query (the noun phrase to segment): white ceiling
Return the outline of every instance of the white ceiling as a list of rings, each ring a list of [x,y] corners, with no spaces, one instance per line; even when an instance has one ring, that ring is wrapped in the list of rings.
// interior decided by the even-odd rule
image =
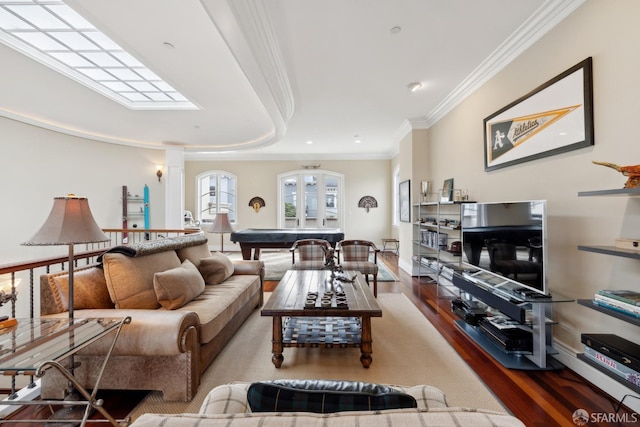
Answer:
[[[189,159],[221,158],[300,159],[341,158],[389,158],[396,152],[398,140],[412,128],[427,128],[586,0],[109,0],[67,0],[68,4],[201,108],[195,111],[152,111],[130,110],[0,43],[0,115],[72,134],[103,141],[146,147],[183,146]],[[424,87],[411,93],[406,85],[419,80]],[[390,30],[397,26],[402,30],[396,34]]]

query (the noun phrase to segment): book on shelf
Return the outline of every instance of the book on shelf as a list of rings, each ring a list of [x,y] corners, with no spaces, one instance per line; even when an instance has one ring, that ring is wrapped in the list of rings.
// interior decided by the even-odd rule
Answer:
[[[633,317],[640,318],[640,307],[622,302],[621,301],[598,294],[596,294],[593,302],[597,305],[617,311],[628,315]]]
[[[626,303],[640,307],[640,292],[629,290],[599,290],[598,294],[611,298],[619,300]]]
[[[599,366],[603,367],[608,371],[617,376],[637,386],[640,386],[640,373],[608,356],[601,353],[590,347],[585,345],[584,350],[584,356]]]
[[[640,344],[628,340],[615,334],[581,333],[581,342],[587,346],[610,358],[615,360],[619,364],[623,365],[637,372],[640,372]]]

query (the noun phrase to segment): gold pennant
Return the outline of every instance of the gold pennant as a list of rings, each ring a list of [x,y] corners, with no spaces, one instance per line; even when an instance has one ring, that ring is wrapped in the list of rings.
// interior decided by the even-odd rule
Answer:
[[[581,104],[576,105],[563,108],[525,116],[518,117],[489,124],[493,137],[491,153],[491,161],[513,148],[523,143],[541,131],[560,119],[581,106]],[[499,129],[504,129],[505,125],[509,126],[505,133]]]

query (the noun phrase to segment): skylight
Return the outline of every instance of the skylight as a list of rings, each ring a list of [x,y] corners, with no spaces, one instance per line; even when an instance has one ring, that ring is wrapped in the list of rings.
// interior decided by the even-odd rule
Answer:
[[[0,0],[0,42],[83,84],[88,87],[131,109],[197,109],[197,107],[175,89],[146,67],[67,5],[62,0]]]

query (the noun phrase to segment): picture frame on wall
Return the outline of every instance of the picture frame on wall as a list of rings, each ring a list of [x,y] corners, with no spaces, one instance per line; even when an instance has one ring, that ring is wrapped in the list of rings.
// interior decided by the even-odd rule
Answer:
[[[594,145],[592,57],[589,57],[520,98],[484,119],[484,147],[485,171],[490,171],[589,146]]]
[[[453,178],[450,178],[445,180],[442,188],[440,202],[449,202],[453,200],[453,188],[454,188],[453,184],[454,182]]]
[[[399,184],[399,217],[401,222],[410,222],[410,211],[411,213],[410,204],[410,180],[406,180]]]

